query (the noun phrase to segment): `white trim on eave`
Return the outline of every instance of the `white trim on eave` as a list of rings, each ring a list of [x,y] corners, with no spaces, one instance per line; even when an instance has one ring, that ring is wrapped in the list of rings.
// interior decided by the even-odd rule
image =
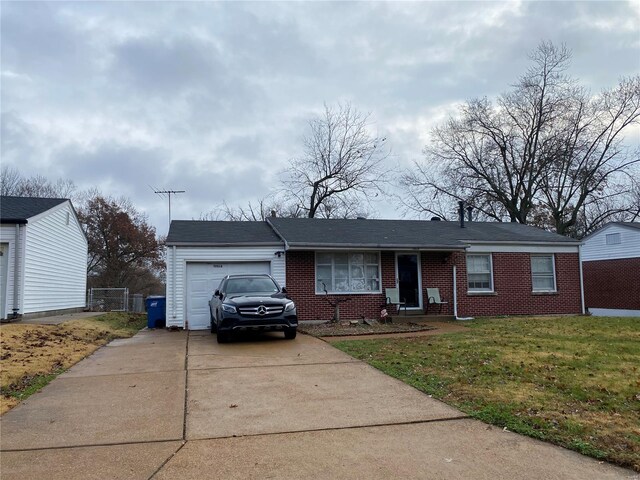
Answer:
[[[512,243],[502,242],[491,243],[469,242],[469,246],[466,253],[556,253],[578,253],[579,249],[580,243],[571,243],[567,245],[558,243]]]

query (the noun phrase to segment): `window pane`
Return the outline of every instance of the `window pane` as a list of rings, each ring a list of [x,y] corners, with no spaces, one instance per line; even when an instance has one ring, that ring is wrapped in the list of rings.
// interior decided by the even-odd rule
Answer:
[[[332,275],[332,270],[331,266],[324,266],[318,265],[316,271],[316,277],[319,278],[330,279]]]
[[[348,254],[344,253],[337,253],[335,254],[334,255],[334,263],[337,264],[348,264]]]
[[[540,273],[553,274],[553,262],[551,256],[531,256],[532,272],[535,273]]]
[[[353,265],[352,263],[351,268],[351,277],[354,278],[364,278],[364,268],[360,265]]]
[[[378,264],[378,257],[377,253],[368,253],[366,254],[365,255],[365,262],[368,264]]]
[[[490,272],[490,262],[489,255],[469,255],[467,258],[467,265],[468,271],[474,273],[485,273]]]
[[[476,290],[480,289],[485,290],[490,290],[491,288],[490,278],[490,274],[468,274],[469,290]]]
[[[331,279],[327,278],[319,278],[317,279],[316,288],[316,292],[324,292],[325,284],[326,286],[327,291],[332,291],[333,289],[331,282]],[[324,281],[324,286],[323,284]]]
[[[555,287],[554,284],[554,278],[551,276],[537,276],[533,278],[533,290],[553,291]]]
[[[366,267],[366,278],[369,279],[377,279],[379,278],[378,271],[378,267],[377,265],[373,266],[370,265]]]
[[[349,255],[349,259],[352,265],[353,264],[360,264],[360,265],[364,263],[364,254],[360,253],[353,253]]]
[[[351,291],[356,292],[361,291],[365,291],[365,282],[364,278],[359,279],[353,279],[352,277],[351,284]]]
[[[336,277],[334,291],[339,292],[346,292],[350,291],[350,289],[349,282],[347,278],[341,279],[337,279]]]
[[[349,272],[348,265],[338,264],[335,267],[335,274],[336,278],[346,278],[349,276]]]
[[[316,258],[316,263],[319,264],[331,264],[332,262],[332,254],[328,253],[317,253]]]

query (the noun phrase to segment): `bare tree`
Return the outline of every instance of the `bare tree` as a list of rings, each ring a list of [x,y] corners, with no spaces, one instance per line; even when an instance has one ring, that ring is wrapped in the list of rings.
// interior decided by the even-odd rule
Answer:
[[[23,180],[19,171],[12,167],[3,165],[0,171],[0,195],[5,196],[19,196],[21,184]]]
[[[41,175],[35,175],[31,177],[25,177],[16,169],[12,167],[3,166],[0,175],[0,190],[2,195],[13,196],[51,198],[71,198],[77,193],[77,188],[73,181],[66,179],[60,179],[52,181]]]
[[[242,221],[261,221],[274,214],[279,217],[301,217],[302,213],[297,205],[293,204],[287,204],[281,199],[274,195],[268,195],[261,198],[256,202],[249,201],[246,206],[230,206],[225,200],[219,206],[208,212],[200,215],[199,220],[219,220]]]
[[[383,169],[383,162],[390,155],[386,147],[386,139],[370,133],[370,116],[359,112],[349,104],[343,104],[334,109],[326,105],[323,117],[309,121],[310,133],[304,140],[304,152],[303,156],[291,162],[283,183],[287,203],[293,204],[308,217],[342,217],[360,210],[363,204],[368,203],[365,196],[381,194],[386,172]]]
[[[500,96],[494,104],[487,99],[471,100],[461,107],[459,114],[433,130],[431,144],[425,148],[426,162],[419,162],[401,176],[400,183],[407,189],[403,201],[406,208],[417,212],[430,213],[453,210],[454,200],[469,201],[484,217],[523,223],[535,223],[563,234],[579,235],[590,228],[587,224],[579,233],[576,227],[581,214],[609,202],[618,213],[629,208],[620,204],[624,191],[619,185],[629,185],[628,174],[630,168],[640,160],[638,154],[623,147],[624,135],[632,124],[637,124],[640,111],[639,77],[623,80],[619,86],[592,98],[576,81],[565,74],[571,55],[566,48],[543,42],[531,56],[532,66],[518,81],[511,91]]]

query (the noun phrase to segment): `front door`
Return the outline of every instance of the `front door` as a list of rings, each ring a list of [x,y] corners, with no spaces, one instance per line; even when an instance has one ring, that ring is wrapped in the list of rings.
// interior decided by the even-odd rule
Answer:
[[[408,254],[398,253],[396,257],[397,278],[399,290],[400,299],[405,301],[407,308],[421,308],[421,296],[420,265],[420,259],[418,254],[406,253]]]

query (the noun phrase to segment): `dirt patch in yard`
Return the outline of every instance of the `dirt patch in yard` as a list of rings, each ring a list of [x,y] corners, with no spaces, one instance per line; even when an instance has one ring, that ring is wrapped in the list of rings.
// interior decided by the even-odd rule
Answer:
[[[349,322],[343,322],[339,323],[325,323],[317,325],[299,325],[298,330],[304,333],[317,337],[353,336],[383,334],[397,333],[418,332],[432,330],[436,327],[428,325],[422,325],[407,323],[384,323],[374,322],[370,325],[362,322],[352,324]]]
[[[101,346],[116,338],[129,337],[143,327],[146,317],[142,315],[116,314],[112,313],[89,319],[74,320],[57,325],[4,324],[0,328],[0,414],[3,414],[24,399],[41,388],[58,375],[79,361],[92,353]]]

